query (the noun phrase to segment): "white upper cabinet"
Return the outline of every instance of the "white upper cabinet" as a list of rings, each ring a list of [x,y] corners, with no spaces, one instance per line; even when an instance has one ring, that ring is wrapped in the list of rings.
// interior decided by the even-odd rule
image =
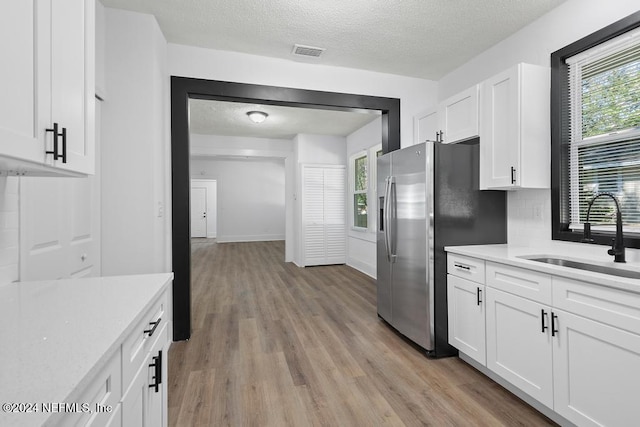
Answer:
[[[444,143],[454,143],[473,138],[479,135],[479,117],[478,113],[479,91],[479,84],[449,98],[418,115],[414,119],[414,130],[416,138],[415,144],[427,141],[434,141]]]
[[[0,171],[11,174],[26,174],[34,176],[92,174],[94,170],[95,155],[94,150],[94,84],[95,76],[94,51],[95,3],[91,1],[73,0],[59,0],[53,1],[32,0],[26,1],[3,2],[0,6],[0,35],[3,41],[0,48],[4,61],[13,66],[0,68],[0,79],[3,96],[0,100]]]
[[[414,117],[414,131],[415,139],[414,143],[417,144],[429,141],[434,141],[438,140],[440,130],[438,120],[438,108],[435,106]]]
[[[521,63],[488,79],[481,84],[480,129],[480,189],[549,188],[550,178],[550,68]]]
[[[470,88],[445,100],[439,104],[438,111],[438,117],[440,132],[440,142],[447,143],[452,143],[466,140],[475,137],[479,135],[478,97],[479,85],[475,85]]]

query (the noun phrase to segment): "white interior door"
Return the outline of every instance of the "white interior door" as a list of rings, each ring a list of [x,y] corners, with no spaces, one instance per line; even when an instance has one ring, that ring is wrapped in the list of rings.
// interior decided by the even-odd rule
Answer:
[[[207,237],[207,190],[203,187],[191,187],[191,237]]]

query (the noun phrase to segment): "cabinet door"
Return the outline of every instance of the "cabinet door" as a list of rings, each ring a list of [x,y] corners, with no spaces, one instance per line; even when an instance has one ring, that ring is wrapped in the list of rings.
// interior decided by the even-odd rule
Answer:
[[[520,140],[518,130],[520,126],[518,67],[513,67],[508,70],[497,75],[483,82],[482,87],[480,115],[480,188],[507,188],[519,185],[520,161]]]
[[[148,371],[146,363],[140,367],[130,384],[129,388],[126,390],[121,403],[122,413],[122,425],[126,427],[135,426],[144,427],[146,402],[148,386]]]
[[[438,110],[435,106],[414,117],[414,128],[415,144],[422,143],[428,141],[435,141],[439,140],[438,132],[440,131],[438,120]]]
[[[0,53],[4,64],[0,68],[0,89],[0,153],[7,156],[40,162],[44,162],[44,152],[38,128],[38,102],[45,102],[36,83],[38,76],[38,67],[44,67],[48,64],[37,61],[37,56],[41,48],[38,37],[41,31],[38,27],[39,20],[47,5],[45,1],[33,0],[23,0],[19,1],[5,1],[0,4]]]
[[[95,276],[99,274],[99,218],[96,214],[98,199],[98,183],[95,176],[80,178],[53,179],[41,177],[22,177],[20,184],[20,238],[21,242],[20,263],[20,276],[23,281]]]
[[[485,286],[448,274],[447,279],[448,328],[448,335],[449,343],[460,351],[482,364],[486,365],[485,328]]]
[[[520,297],[487,287],[486,292],[487,310],[486,317],[487,367],[491,370],[548,407],[553,408],[553,391],[552,348],[550,328],[551,313],[548,307]]]
[[[558,310],[554,310],[558,317],[556,324],[558,331],[553,341],[554,397],[555,411],[577,425],[586,426],[627,426],[636,425],[640,419],[640,369],[640,336],[594,321]]]
[[[59,160],[54,165],[63,169],[86,173],[94,173],[94,129],[95,106],[95,48],[94,44],[95,24],[95,1],[62,0],[52,1],[51,21],[51,121],[66,129],[66,164]]]
[[[326,259],[326,264],[342,264],[346,262],[346,228],[345,191],[345,168],[326,168],[324,171],[324,220],[325,228],[324,232]]]
[[[441,142],[448,143],[453,143],[469,139],[479,135],[478,99],[478,84],[474,86],[458,94],[447,99],[439,105],[438,117],[440,130],[443,132]]]

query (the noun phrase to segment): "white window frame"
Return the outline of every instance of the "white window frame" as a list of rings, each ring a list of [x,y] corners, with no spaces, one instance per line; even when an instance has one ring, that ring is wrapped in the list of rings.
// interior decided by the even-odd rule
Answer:
[[[349,194],[350,216],[350,225],[352,230],[357,231],[366,231],[369,229],[370,217],[369,212],[367,212],[367,226],[365,227],[355,226],[355,196],[358,194],[364,194],[367,198],[367,210],[369,207],[370,199],[369,192],[371,175],[370,174],[371,171],[369,154],[368,150],[363,150],[353,154],[350,158],[349,165],[349,180],[350,190]],[[356,190],[355,173],[355,161],[364,157],[366,159],[367,173],[367,179],[364,190]]]
[[[353,153],[349,158],[349,190],[348,194],[349,200],[349,218],[350,229],[357,232],[363,232],[376,233],[377,219],[375,213],[375,207],[372,203],[376,204],[377,196],[377,187],[376,189],[377,177],[376,173],[377,165],[377,152],[382,150],[382,144],[380,143],[370,147]],[[359,227],[355,226],[355,211],[354,198],[357,193],[366,194],[368,210],[367,215],[367,227]],[[355,191],[355,160],[364,156],[367,158],[367,182],[365,191]]]

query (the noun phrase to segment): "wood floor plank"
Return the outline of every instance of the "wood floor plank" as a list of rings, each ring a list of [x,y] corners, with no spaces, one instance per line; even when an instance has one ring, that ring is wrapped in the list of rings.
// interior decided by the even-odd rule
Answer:
[[[284,242],[218,243],[209,239],[193,239],[192,244],[192,335],[189,341],[174,343],[169,352],[169,426],[296,426],[548,426],[554,423],[458,358],[428,359],[422,351],[411,345],[377,317],[375,280],[345,265],[302,268],[284,262]]]

